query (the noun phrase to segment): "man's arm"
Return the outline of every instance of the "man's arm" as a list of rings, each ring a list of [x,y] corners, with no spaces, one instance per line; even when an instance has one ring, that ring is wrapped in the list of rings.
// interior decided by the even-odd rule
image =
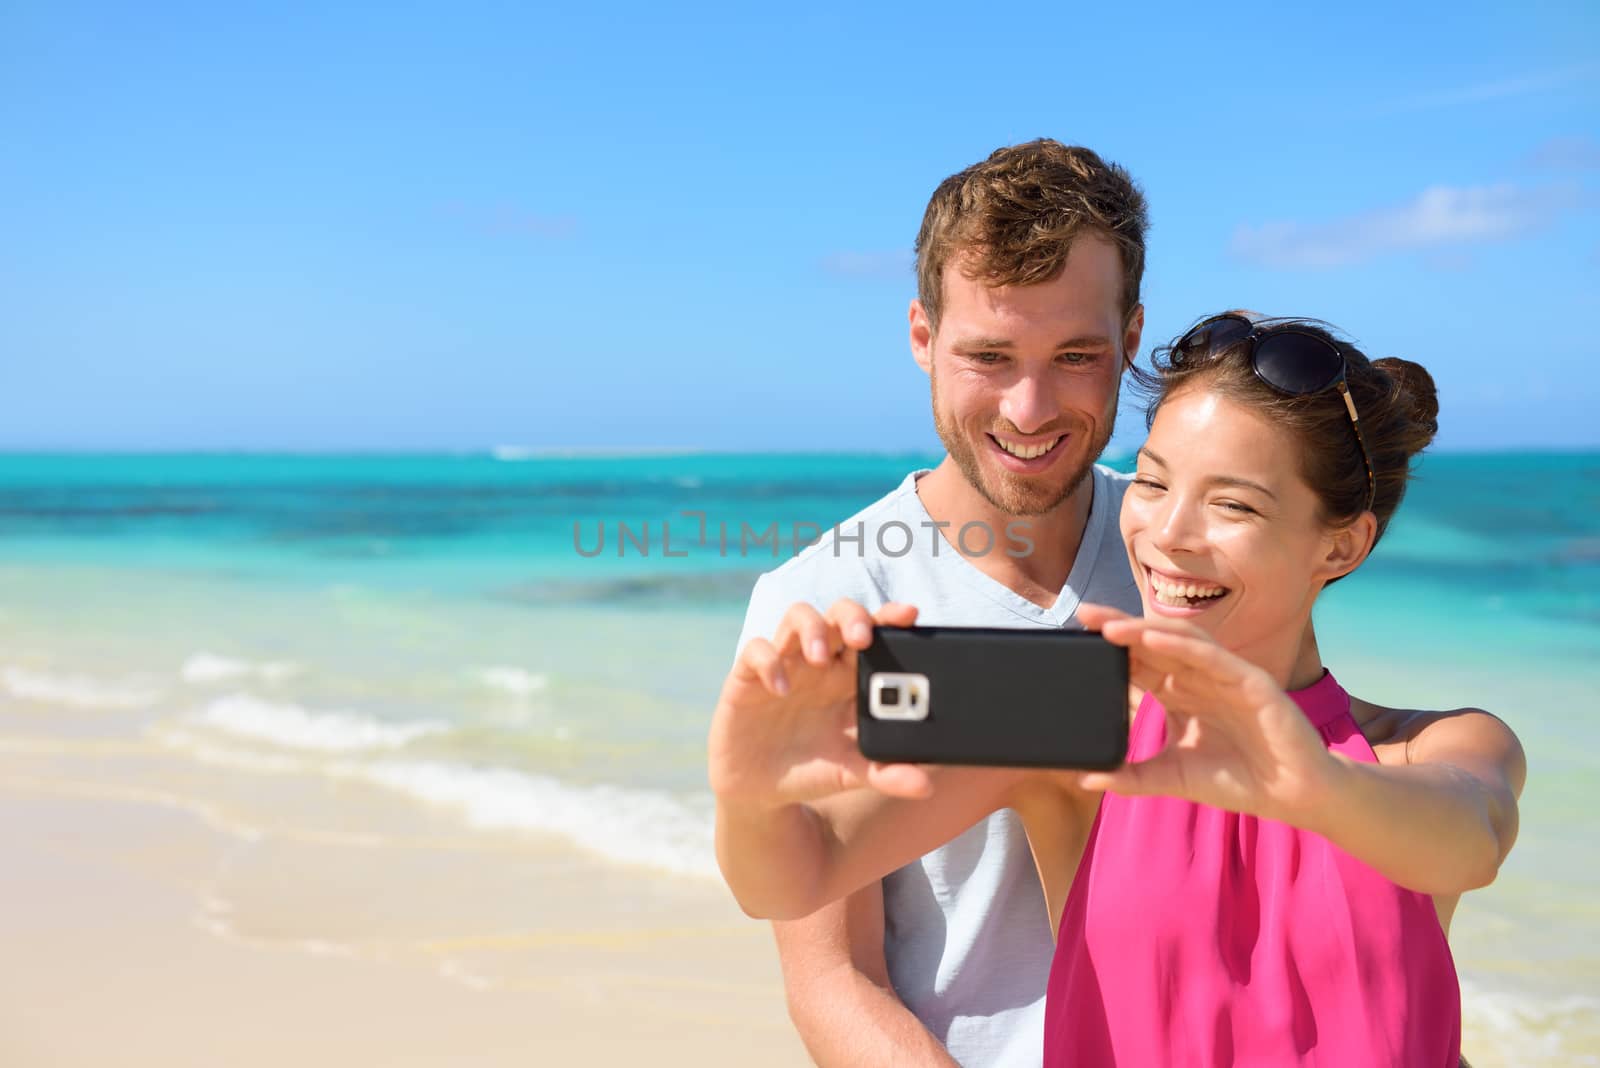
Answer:
[[[874,765],[861,754],[855,738],[856,653],[872,642],[872,625],[909,626],[916,616],[914,607],[888,603],[874,617],[853,602],[839,601],[825,618],[805,603],[791,606],[772,641],[755,637],[741,651],[719,697],[708,741],[708,780],[715,797],[715,848],[723,878],[747,915],[772,919],[798,919],[873,882],[954,838],[1004,804],[1004,797],[1027,772],[1017,769],[950,767],[935,771],[914,765]]]
[[[810,1055],[821,1068],[852,1066],[902,1065],[955,1068],[956,1063],[939,1040],[930,1033],[898,997],[890,984],[884,952],[884,921],[882,883],[875,883],[802,919],[777,922],[773,925],[785,982],[790,1016]]]

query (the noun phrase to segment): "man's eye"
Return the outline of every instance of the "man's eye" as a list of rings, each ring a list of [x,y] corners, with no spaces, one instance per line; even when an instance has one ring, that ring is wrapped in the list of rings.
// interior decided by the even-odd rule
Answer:
[[[1094,353],[1080,352],[1068,352],[1060,354],[1058,358],[1070,365],[1079,365],[1091,362],[1095,359]]]
[[[1004,359],[1003,354],[995,352],[979,352],[972,355],[973,360],[982,364],[994,364],[999,362]]]

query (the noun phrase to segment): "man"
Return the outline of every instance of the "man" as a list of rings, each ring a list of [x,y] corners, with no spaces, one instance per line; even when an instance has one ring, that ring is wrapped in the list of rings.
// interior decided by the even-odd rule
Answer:
[[[1139,612],[1139,599],[1117,531],[1124,479],[1094,463],[1112,435],[1121,375],[1136,353],[1144,321],[1139,296],[1147,221],[1143,198],[1126,172],[1085,149],[1042,140],[1006,148],[944,181],[933,194],[917,239],[918,295],[909,308],[911,349],[930,381],[935,426],[948,455],[934,471],[913,473],[895,490],[756,583],[739,645],[772,635],[785,615],[814,615],[845,599],[873,612],[891,601],[915,605],[922,625],[1069,627],[1079,604],[1090,600]],[[921,860],[809,918],[775,924],[792,1018],[812,1055],[822,1065],[1037,1065],[1041,1061],[1044,994],[1053,945],[1043,893],[1020,821],[1003,810]]]

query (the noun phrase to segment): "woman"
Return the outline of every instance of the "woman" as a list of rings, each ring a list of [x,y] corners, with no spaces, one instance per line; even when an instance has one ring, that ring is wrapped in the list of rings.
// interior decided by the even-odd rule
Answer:
[[[1226,315],[1203,321],[1157,357],[1150,435],[1123,506],[1122,533],[1147,614],[1140,621],[1086,608],[1079,619],[1130,650],[1138,693],[1128,765],[1116,772],[1070,775],[975,769],[862,768],[845,749],[846,723],[718,715],[712,730],[712,765],[724,874],[746,908],[783,916],[847,893],[1005,804],[1022,813],[1060,932],[1049,992],[1045,1061],[1053,1066],[1287,1064],[1454,1067],[1459,1061],[1459,992],[1444,933],[1460,892],[1491,882],[1513,841],[1525,764],[1518,741],[1501,722],[1478,710],[1420,713],[1351,699],[1321,665],[1310,615],[1317,594],[1364,562],[1402,498],[1411,458],[1431,440],[1437,407],[1431,378],[1415,363],[1369,360],[1313,323]],[[798,652],[816,635],[780,630],[773,643],[740,654],[750,676],[828,691],[841,681]],[[844,610],[833,617],[833,648],[859,648],[858,620]],[[893,607],[878,622],[904,624],[912,613]],[[839,792],[861,779],[879,790]]]

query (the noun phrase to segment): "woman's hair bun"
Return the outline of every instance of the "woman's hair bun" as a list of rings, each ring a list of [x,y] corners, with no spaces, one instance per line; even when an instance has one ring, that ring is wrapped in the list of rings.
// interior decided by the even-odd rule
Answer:
[[[1437,432],[1437,419],[1439,407],[1436,385],[1430,373],[1418,363],[1396,357],[1389,357],[1372,361],[1372,366],[1386,374],[1394,384],[1394,391],[1388,403],[1393,405],[1406,415],[1409,425],[1399,439],[1408,455],[1415,455],[1427,447]]]

